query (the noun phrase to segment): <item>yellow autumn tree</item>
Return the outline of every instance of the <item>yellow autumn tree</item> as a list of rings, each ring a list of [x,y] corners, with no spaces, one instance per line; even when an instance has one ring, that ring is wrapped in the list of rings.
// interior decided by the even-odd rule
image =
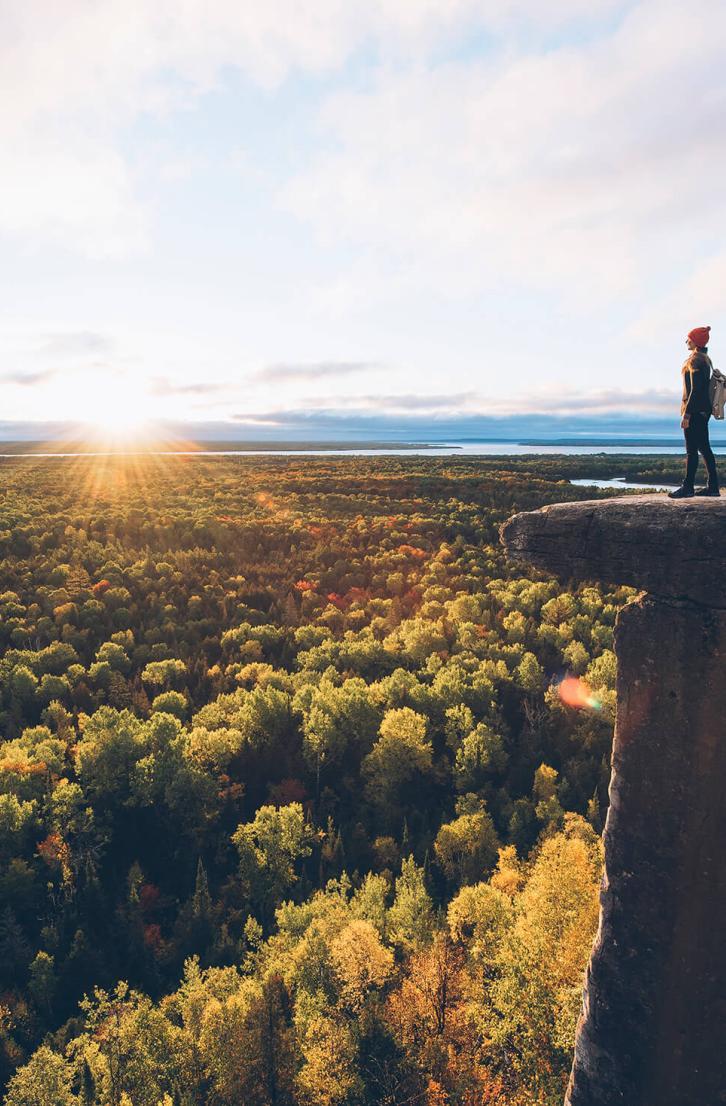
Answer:
[[[491,1016],[486,1027],[494,1044],[506,1050],[538,1104],[559,1103],[566,1084],[577,1017],[580,1008],[583,977],[597,925],[599,906],[598,890],[602,863],[601,842],[587,822],[576,814],[566,814],[563,831],[543,841],[523,888],[515,900],[515,918],[496,957],[497,976],[490,987]]]
[[[392,973],[394,961],[393,953],[383,945],[373,925],[368,920],[354,919],[332,941],[330,950],[332,963],[339,986],[341,1001],[353,1013],[360,1013],[369,994],[382,988]]]

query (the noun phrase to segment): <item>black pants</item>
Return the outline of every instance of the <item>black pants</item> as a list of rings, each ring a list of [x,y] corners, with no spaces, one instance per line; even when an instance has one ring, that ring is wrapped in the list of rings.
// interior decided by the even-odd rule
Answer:
[[[710,446],[708,424],[709,415],[701,413],[695,413],[690,416],[689,426],[684,430],[687,454],[687,463],[685,485],[693,489],[699,462],[699,452],[703,457],[708,475],[708,487],[712,490],[718,490],[718,478],[715,459]]]

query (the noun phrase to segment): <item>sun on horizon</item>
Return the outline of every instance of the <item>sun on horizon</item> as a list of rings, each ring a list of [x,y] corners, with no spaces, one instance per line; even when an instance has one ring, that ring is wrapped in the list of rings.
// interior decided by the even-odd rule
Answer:
[[[158,435],[150,397],[143,381],[134,377],[109,375],[102,377],[96,376],[82,380],[69,397],[72,420],[84,438],[95,443],[113,446],[126,446]]]

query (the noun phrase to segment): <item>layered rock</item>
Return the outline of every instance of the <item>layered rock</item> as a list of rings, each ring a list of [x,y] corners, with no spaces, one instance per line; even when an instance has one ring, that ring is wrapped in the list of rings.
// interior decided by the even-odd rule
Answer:
[[[590,579],[630,585],[657,595],[691,599],[708,606],[726,609],[726,498],[671,500],[666,496],[657,494],[553,505],[514,516],[502,528],[502,539],[511,557],[546,569],[563,578]]]
[[[715,1106],[726,1103],[726,539],[726,500],[672,501],[663,496],[641,496],[552,506],[515,516],[501,530],[509,555],[569,579],[632,584],[649,591],[619,612],[614,639],[618,663],[617,710],[608,814],[604,833],[605,861],[599,929],[588,970],[566,1106]]]

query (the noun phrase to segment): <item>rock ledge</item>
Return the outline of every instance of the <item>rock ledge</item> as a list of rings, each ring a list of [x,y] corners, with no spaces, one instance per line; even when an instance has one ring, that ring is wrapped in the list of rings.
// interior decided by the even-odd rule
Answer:
[[[674,501],[661,493],[553,505],[513,516],[501,527],[501,537],[511,557],[550,571],[563,578],[590,579],[633,586],[657,595],[689,599],[708,606],[726,609],[726,497]]]
[[[617,706],[608,813],[604,834],[605,860],[599,929],[589,965],[566,1106],[715,1106],[726,1103],[726,807],[723,794],[726,783],[726,499],[672,501],[661,494],[553,505],[513,517],[502,528],[502,540],[512,556],[564,577],[632,585],[648,592],[622,608],[616,622]]]

